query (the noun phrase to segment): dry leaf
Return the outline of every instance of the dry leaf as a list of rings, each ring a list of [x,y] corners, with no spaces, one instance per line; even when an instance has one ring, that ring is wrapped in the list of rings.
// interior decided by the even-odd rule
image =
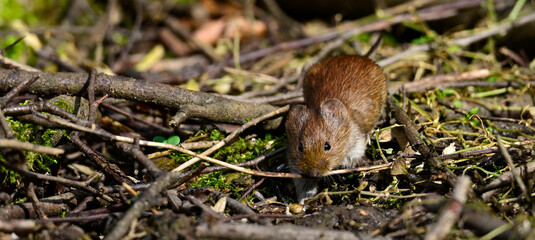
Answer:
[[[378,137],[379,141],[379,142],[383,143],[381,142],[388,142],[392,141],[392,129],[388,129],[386,130],[381,132]]]
[[[256,20],[251,21],[246,19],[242,16],[236,16],[229,21],[225,29],[225,37],[230,38],[234,38],[237,34],[242,39],[246,39],[250,37],[260,37],[264,36],[267,31],[267,27],[263,22]]]
[[[393,128],[391,132],[392,135],[396,140],[399,146],[403,151],[409,146],[409,142],[402,128]]]
[[[219,213],[224,213],[226,207],[226,203],[227,203],[226,197],[221,197],[212,208],[215,211]]]
[[[165,51],[164,47],[160,44],[159,44],[155,46],[143,57],[143,58],[140,62],[136,64],[134,68],[136,69],[136,71],[142,72],[146,71],[153,65],[164,57]]]
[[[359,182],[359,185],[357,189],[358,190],[360,191],[365,189],[368,185],[368,181],[363,180]]]
[[[408,173],[407,168],[407,166],[405,160],[401,159],[397,159],[392,166],[391,174],[395,176],[396,175],[405,175]]]
[[[332,205],[333,202],[329,195],[323,195],[323,197],[321,199],[322,204],[325,205]]]
[[[401,150],[406,153],[413,154],[418,154],[418,152],[414,151],[410,145],[410,144],[402,128],[393,128],[392,131],[392,135],[396,140]]]
[[[180,85],[181,88],[183,88],[194,91],[198,91],[200,90],[198,82],[194,79],[190,79],[184,84]]]
[[[215,91],[220,94],[226,94],[230,91],[232,86],[233,80],[230,76],[226,75],[221,78],[217,79],[212,79],[207,81],[206,84],[208,86],[212,86],[214,90]]]
[[[456,150],[455,145],[456,144],[452,142],[449,146],[445,148],[442,152],[443,155],[451,154],[455,152]]]
[[[226,24],[226,21],[222,18],[210,21],[203,24],[194,32],[192,37],[197,41],[198,41],[205,44],[211,45],[217,42],[217,40],[221,38],[223,32]]]
[[[304,207],[304,205],[295,203],[291,203],[289,206],[289,211],[290,213],[297,214],[303,211]]]
[[[11,22],[9,27],[13,30],[17,31],[20,35],[24,36],[23,40],[25,44],[29,46],[34,50],[41,50],[43,46],[39,38],[36,34],[29,32],[29,28],[25,22],[21,20],[17,19],[16,19],[12,21]]]

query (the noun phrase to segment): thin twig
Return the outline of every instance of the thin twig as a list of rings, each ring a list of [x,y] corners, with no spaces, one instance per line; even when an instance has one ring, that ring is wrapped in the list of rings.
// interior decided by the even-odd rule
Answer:
[[[104,156],[95,151],[81,140],[78,132],[72,132],[70,135],[71,142],[75,144],[85,155],[91,159],[101,167],[104,171],[112,176],[118,183],[125,182],[128,184],[134,183],[115,165],[106,160]]]
[[[128,153],[142,165],[146,168],[149,173],[152,177],[156,178],[162,174],[164,174],[164,171],[162,170],[143,153],[137,144],[129,144],[122,142],[118,142],[117,141],[116,146],[126,153]]]
[[[530,200],[530,196],[528,190],[528,189],[517,171],[517,168],[515,168],[512,158],[509,153],[505,147],[503,143],[500,135],[496,135],[496,139],[498,143],[498,146],[503,157],[504,157],[511,172],[513,177],[522,191],[525,197],[529,198]]]
[[[178,151],[195,157],[172,171],[181,171],[202,159],[231,169],[253,175],[269,177],[296,178],[302,177],[300,174],[290,173],[280,173],[266,172],[251,170],[240,167],[215,159],[198,154],[194,152],[180,147],[165,143],[161,143],[143,140],[139,140],[139,144],[144,146],[159,147]],[[73,129],[98,135],[107,138],[111,140],[132,143],[135,141],[133,138],[114,135],[98,128],[99,127],[91,123],[91,128],[82,126],[72,123],[60,118],[54,117],[37,112],[34,112],[37,116]],[[262,121],[283,113],[289,109],[288,105],[254,120],[248,122],[228,136],[218,144],[207,150],[204,152],[208,152],[211,148],[214,151],[222,146],[246,129]],[[107,167],[110,164],[103,164],[104,169],[109,169],[108,173],[115,173],[116,171]],[[127,179],[123,179],[124,181],[128,181]],[[118,177],[114,174],[112,175]]]
[[[6,95],[1,98],[0,99],[0,106],[5,106],[11,99],[29,86],[37,80],[39,79],[39,76],[35,76],[35,77],[28,79],[27,79],[9,91]]]
[[[249,62],[268,55],[278,51],[285,51],[304,47],[323,42],[330,41],[337,38],[341,38],[346,39],[359,33],[379,31],[386,29],[394,25],[414,18],[413,14],[409,13],[395,16],[384,20],[380,20],[363,26],[350,28],[341,32],[338,30],[322,35],[309,38],[306,38],[288,42],[281,43],[277,45],[252,52],[240,56],[240,63]],[[461,4],[453,5],[448,3],[447,6],[450,8],[446,11],[436,8],[437,6],[422,9],[416,12],[422,21],[429,20],[435,20],[454,16],[456,11],[464,9],[476,7],[480,5],[480,1],[462,1],[464,2],[468,2],[468,4]]]
[[[105,200],[109,202],[113,202],[113,200],[108,196],[100,194],[97,190],[90,186],[85,182],[74,181],[69,179],[37,173],[21,169],[10,164],[4,161],[0,161],[0,165],[1,165],[22,175],[33,179],[51,181],[60,183],[63,185],[67,186],[81,189],[90,193],[99,195]]]
[[[127,118],[131,118],[136,120],[142,123],[157,129],[161,131],[169,134],[173,132],[171,129],[163,127],[163,126],[156,124],[155,124],[144,119],[137,115],[133,114],[132,114],[117,107],[111,104],[105,102],[100,105],[106,108],[110,109],[127,117]]]
[[[509,22],[502,24],[490,29],[484,30],[478,33],[465,37],[455,39],[448,43],[448,47],[449,46],[457,45],[461,47],[465,47],[473,43],[501,33],[508,31],[514,27],[519,26],[524,24],[535,20],[535,13],[531,13],[521,18],[514,22]],[[377,62],[378,65],[384,67],[393,64],[393,63],[403,59],[407,59],[409,56],[419,52],[423,52],[428,51],[436,47],[434,42],[430,44],[413,46],[401,53],[395,55],[391,57]]]
[[[30,151],[38,153],[53,155],[60,155],[65,153],[64,149],[57,148],[39,145],[33,144],[32,143],[24,142],[14,139],[0,139],[0,148],[11,148]]]
[[[15,67],[22,70],[32,72],[41,72],[41,70],[34,68],[24,64],[19,63],[11,59],[6,57],[3,55],[4,51],[10,48],[18,43],[25,38],[23,37],[21,37],[18,39],[13,43],[9,45],[0,51],[0,64],[3,64]]]
[[[447,84],[452,82],[456,82],[481,78],[485,78],[491,75],[489,69],[479,69],[471,71],[459,73],[436,75],[430,77],[424,78],[418,81],[411,82],[405,83],[401,86],[397,86],[394,88],[389,88],[389,92],[395,92],[400,89],[404,89],[406,93],[420,92],[427,89],[440,87],[443,84]]]
[[[248,128],[257,124],[265,120],[270,118],[281,114],[289,110],[289,105],[283,107],[252,120],[244,124],[239,128],[234,131],[230,134],[224,139],[201,154],[202,156],[206,156],[212,153],[221,147],[225,145],[235,138],[236,136]],[[182,171],[186,168],[192,165],[200,160],[198,154],[182,148],[181,152],[187,153],[184,151],[191,152],[187,154],[197,157],[189,160],[185,163],[172,170],[175,171]],[[194,155],[190,154],[190,153],[196,154]],[[210,160],[204,159],[208,161]],[[228,167],[231,168],[233,167]]]

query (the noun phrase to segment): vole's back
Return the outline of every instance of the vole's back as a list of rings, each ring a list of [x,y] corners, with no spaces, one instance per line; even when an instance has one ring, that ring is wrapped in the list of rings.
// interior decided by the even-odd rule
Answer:
[[[362,131],[369,132],[375,125],[379,117],[386,98],[386,77],[381,68],[371,60],[365,57],[357,56],[336,56],[318,63],[309,68],[306,73],[303,87],[305,102],[310,109],[319,109],[321,103],[327,99],[336,98],[345,104],[351,114],[351,118],[361,127]]]

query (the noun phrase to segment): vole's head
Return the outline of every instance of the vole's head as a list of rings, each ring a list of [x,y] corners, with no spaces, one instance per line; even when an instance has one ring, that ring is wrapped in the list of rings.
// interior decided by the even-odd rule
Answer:
[[[346,155],[348,147],[347,145],[350,135],[349,117],[347,108],[343,103],[336,99],[328,99],[321,104],[319,110],[308,109],[305,105],[296,105],[291,108],[286,123],[286,128],[289,144],[289,165],[294,171],[314,177],[320,177],[341,164]]]

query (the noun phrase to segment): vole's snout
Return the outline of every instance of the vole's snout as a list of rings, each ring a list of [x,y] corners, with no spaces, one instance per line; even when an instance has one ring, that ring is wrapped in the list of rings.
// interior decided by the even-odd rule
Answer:
[[[307,171],[304,171],[303,174],[307,175],[309,177],[313,178],[317,178],[322,176],[322,174],[318,169],[312,168],[311,169],[307,169]]]

